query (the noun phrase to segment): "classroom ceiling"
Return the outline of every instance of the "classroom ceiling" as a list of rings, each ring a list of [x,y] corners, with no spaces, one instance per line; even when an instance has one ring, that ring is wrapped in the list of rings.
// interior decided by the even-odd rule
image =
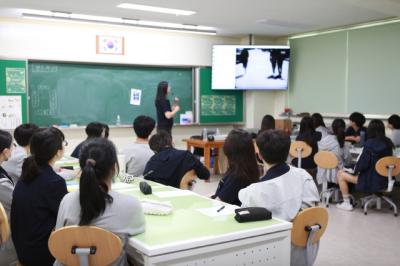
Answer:
[[[379,20],[400,16],[400,0],[69,0],[65,1],[55,0],[0,0],[0,16],[21,16],[21,8],[32,9],[61,11],[92,15],[115,17],[199,25],[215,27],[218,35],[229,36],[242,36],[250,34],[272,36],[287,36],[295,34]],[[122,3],[129,3],[142,4],[197,11],[193,16],[178,16],[117,8],[116,5]]]

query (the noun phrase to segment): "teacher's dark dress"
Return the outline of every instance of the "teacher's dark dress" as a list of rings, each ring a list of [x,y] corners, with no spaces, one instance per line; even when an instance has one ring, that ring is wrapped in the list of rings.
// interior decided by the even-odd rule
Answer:
[[[167,99],[163,99],[165,100],[160,100],[156,101],[157,117],[157,132],[159,132],[162,130],[167,131],[170,135],[172,129],[173,123],[173,119],[172,117],[169,119],[165,117],[165,112],[171,112],[171,105],[169,100]]]

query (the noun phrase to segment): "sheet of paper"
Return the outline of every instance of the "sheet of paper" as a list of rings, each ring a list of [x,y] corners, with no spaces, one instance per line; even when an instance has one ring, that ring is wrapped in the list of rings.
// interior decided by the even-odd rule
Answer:
[[[22,109],[21,96],[0,96],[0,128],[3,129],[13,129],[20,125],[22,122]]]
[[[154,192],[153,194],[158,197],[163,198],[176,197],[185,196],[194,195],[195,193],[189,190],[174,190],[172,191],[168,191]]]
[[[131,91],[130,104],[133,105],[140,105],[141,103],[141,96],[142,92],[141,90],[132,88]]]
[[[230,215],[235,214],[235,211],[233,210],[240,207],[228,205],[218,205],[218,206],[207,208],[197,209],[197,211],[205,215],[210,217],[214,217]],[[226,206],[221,210],[220,210],[222,206]],[[219,210],[221,211],[218,211]]]

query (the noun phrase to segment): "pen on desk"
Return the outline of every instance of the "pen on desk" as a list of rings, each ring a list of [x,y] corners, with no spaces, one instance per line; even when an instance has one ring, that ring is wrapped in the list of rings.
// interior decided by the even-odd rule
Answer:
[[[217,211],[218,212],[222,211],[225,207],[225,205],[221,206]]]

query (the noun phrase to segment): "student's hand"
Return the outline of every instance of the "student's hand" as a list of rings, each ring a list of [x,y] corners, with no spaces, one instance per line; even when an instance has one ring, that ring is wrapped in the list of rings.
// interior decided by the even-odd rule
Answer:
[[[172,109],[174,110],[171,110],[175,113],[179,112],[180,108],[179,105],[174,105]]]

